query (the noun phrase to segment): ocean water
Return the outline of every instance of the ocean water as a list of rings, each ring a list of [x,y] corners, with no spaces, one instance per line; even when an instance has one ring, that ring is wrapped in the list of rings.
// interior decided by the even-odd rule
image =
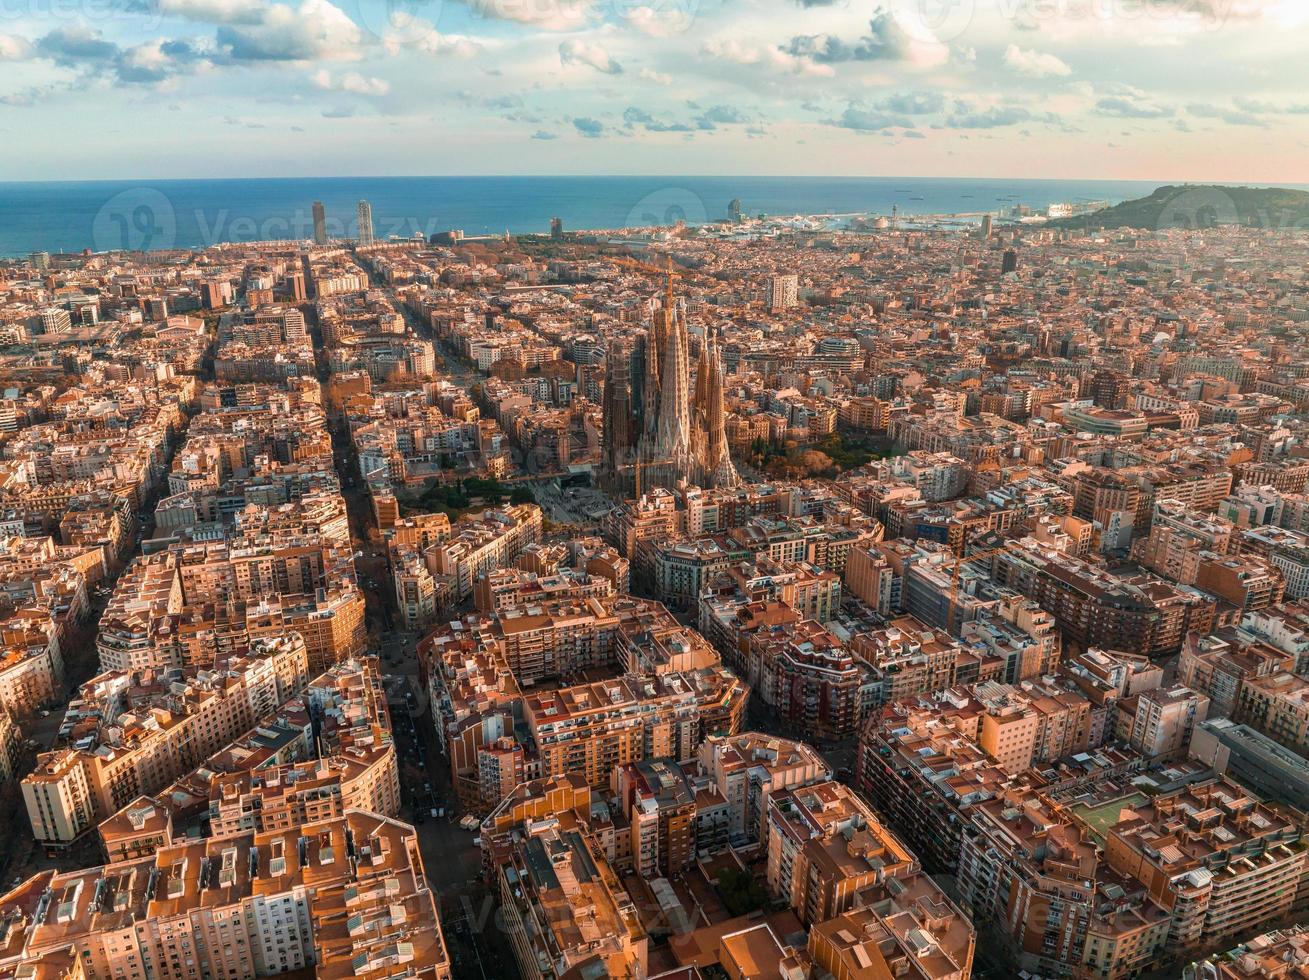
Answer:
[[[551,217],[561,217],[566,231],[668,223],[681,219],[693,224],[724,218],[734,197],[749,215],[889,213],[894,205],[902,215],[996,212],[1021,203],[1040,210],[1055,202],[1123,201],[1148,194],[1161,182],[921,178],[689,177],[461,177],[305,178],[59,182],[0,182],[0,256],[21,256],[35,250],[65,251],[209,246],[216,243],[312,237],[312,202],[323,201],[330,236],[355,237],[357,201],[365,199],[371,203],[376,238],[462,229],[467,235],[548,232]]]

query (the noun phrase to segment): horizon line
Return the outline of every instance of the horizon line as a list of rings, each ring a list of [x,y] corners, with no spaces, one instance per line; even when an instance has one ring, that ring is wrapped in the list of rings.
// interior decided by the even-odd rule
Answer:
[[[896,174],[874,175],[631,173],[523,174],[438,174],[375,174],[329,175],[297,174],[250,176],[225,176],[50,178],[0,178],[0,185],[35,184],[56,184],[180,182],[210,181],[217,182],[302,180],[306,181],[409,180],[447,179],[460,180],[551,180],[637,179],[732,180],[921,181],[1017,181],[1047,183],[1065,182],[1132,183],[1153,183],[1159,186],[1182,185],[1202,185],[1262,187],[1309,187],[1309,181],[1287,180],[1283,181],[1142,177],[1040,177],[961,175],[916,175]]]

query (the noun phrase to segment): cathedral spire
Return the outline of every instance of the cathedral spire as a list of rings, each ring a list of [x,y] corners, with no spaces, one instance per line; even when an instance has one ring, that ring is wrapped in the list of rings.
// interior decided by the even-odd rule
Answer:
[[[606,370],[602,401],[602,438],[603,442],[602,477],[612,487],[623,487],[623,468],[629,461],[632,439],[632,398],[630,360],[630,352],[624,343],[613,342],[606,353]]]
[[[706,412],[708,405],[708,393],[709,375],[711,370],[710,353],[710,338],[707,332],[701,344],[700,353],[697,364],[694,400],[694,407],[697,411]]]
[[[725,415],[724,371],[715,336],[710,336],[706,339],[710,350],[708,357],[709,368],[708,373],[706,420],[707,442],[705,466],[709,484],[714,487],[731,487],[740,484],[740,477],[733,464],[727,442],[725,428]]]
[[[660,394],[657,451],[662,458],[678,462],[687,459],[691,447],[690,430],[691,412],[689,382],[690,365],[686,325],[683,317],[678,316],[672,301],[672,276],[670,268],[667,290],[665,313],[666,332],[660,374]]]

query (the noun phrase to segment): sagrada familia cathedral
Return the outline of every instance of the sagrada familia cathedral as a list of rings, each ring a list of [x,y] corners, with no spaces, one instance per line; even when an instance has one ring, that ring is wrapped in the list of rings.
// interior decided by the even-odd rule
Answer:
[[[701,346],[692,384],[690,347],[684,306],[674,298],[670,273],[662,305],[653,311],[651,327],[631,346],[615,344],[607,353],[603,408],[603,440],[602,479],[609,488],[626,493],[655,486],[674,487],[686,483],[706,487],[731,487],[741,482],[727,446],[725,423],[724,371],[714,336],[707,336]]]

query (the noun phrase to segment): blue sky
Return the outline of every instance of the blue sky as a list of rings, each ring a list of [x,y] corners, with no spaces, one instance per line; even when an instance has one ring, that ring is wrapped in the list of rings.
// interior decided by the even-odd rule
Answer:
[[[1124,178],[1309,183],[1309,0],[718,0],[0,0],[0,179],[501,173],[798,174]]]

